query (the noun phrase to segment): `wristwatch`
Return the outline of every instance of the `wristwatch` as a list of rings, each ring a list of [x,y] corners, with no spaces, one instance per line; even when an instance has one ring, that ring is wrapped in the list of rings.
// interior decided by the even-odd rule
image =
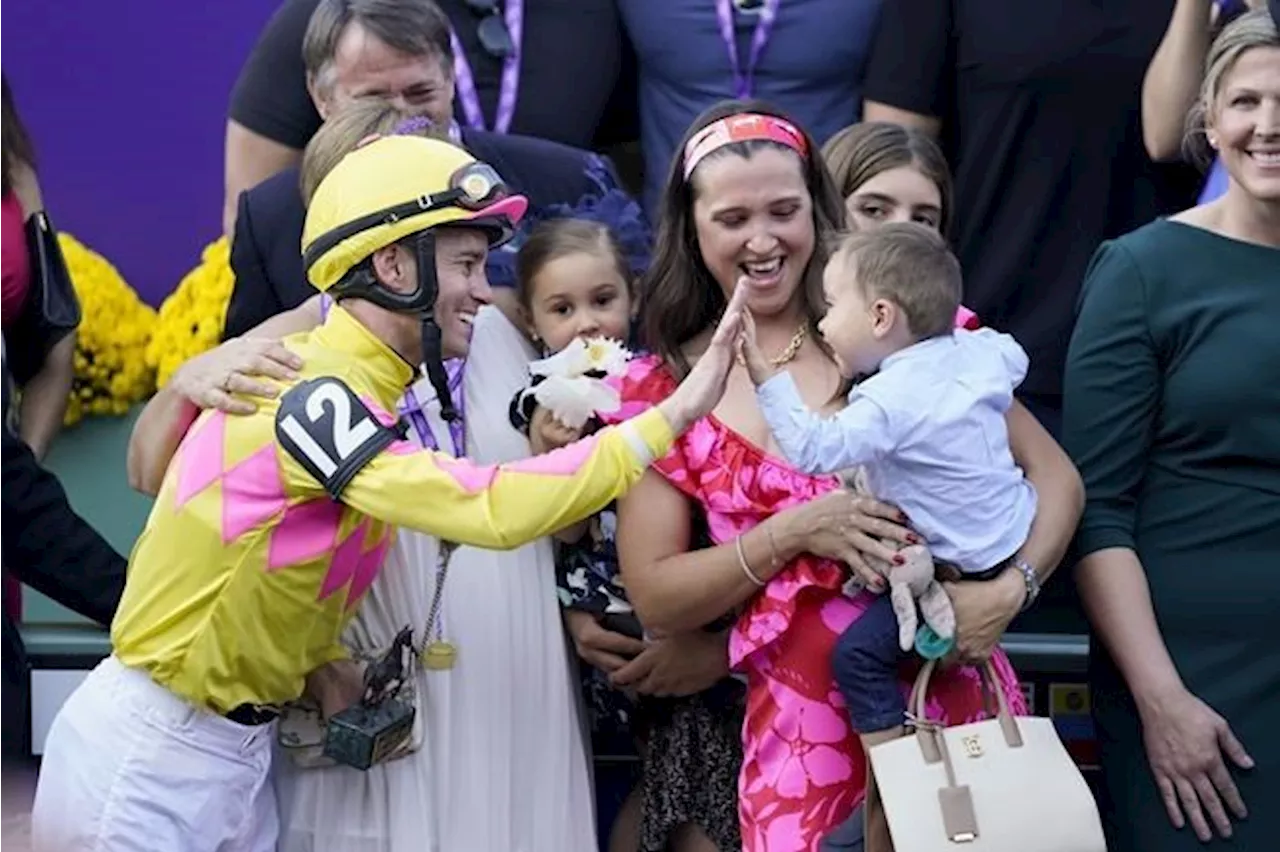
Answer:
[[[1025,612],[1034,604],[1041,591],[1041,585],[1038,575],[1032,566],[1024,559],[1016,556],[1011,563],[1021,572],[1026,590],[1026,596],[1019,612]]]

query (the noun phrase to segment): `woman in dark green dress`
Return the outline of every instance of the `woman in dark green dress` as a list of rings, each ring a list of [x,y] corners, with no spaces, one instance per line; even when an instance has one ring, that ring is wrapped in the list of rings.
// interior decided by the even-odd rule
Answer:
[[[1086,506],[1078,537],[1077,585],[1095,631],[1091,678],[1105,786],[1104,810],[1111,852],[1171,852],[1220,846],[1251,852],[1280,849],[1280,40],[1272,20],[1264,12],[1248,14],[1225,29],[1210,52],[1203,96],[1207,136],[1231,177],[1223,198],[1145,227],[1101,247],[1090,268],[1066,367],[1064,441],[1086,483]]]

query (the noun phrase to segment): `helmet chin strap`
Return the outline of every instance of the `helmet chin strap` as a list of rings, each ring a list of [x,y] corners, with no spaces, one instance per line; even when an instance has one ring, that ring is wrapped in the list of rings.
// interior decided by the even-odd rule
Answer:
[[[453,401],[452,393],[443,361],[443,349],[442,330],[436,320],[434,311],[438,288],[434,235],[429,230],[419,235],[416,241],[419,291],[430,292],[430,303],[422,315],[422,356],[427,377],[436,392],[442,419],[450,423],[458,420],[459,416]]]
[[[422,327],[422,346],[424,363],[427,377],[435,390],[440,404],[440,416],[447,422],[453,422],[460,418],[453,401],[452,394],[442,356],[442,334],[440,328],[432,316],[423,318]]]
[[[371,276],[358,278],[355,282],[342,287],[334,287],[334,297],[352,297],[364,299],[385,309],[400,313],[415,314],[421,317],[421,353],[426,375],[436,392],[440,405],[441,418],[448,422],[456,421],[459,415],[454,404],[443,360],[442,331],[435,318],[435,306],[438,290],[434,235],[430,230],[419,234],[415,240],[418,275],[418,287],[411,293],[401,293],[384,286]]]

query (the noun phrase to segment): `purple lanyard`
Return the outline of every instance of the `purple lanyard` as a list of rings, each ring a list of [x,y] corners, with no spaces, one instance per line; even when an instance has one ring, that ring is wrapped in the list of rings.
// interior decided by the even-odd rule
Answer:
[[[515,111],[520,81],[520,69],[524,7],[524,0],[506,0],[504,7],[504,20],[514,46],[512,54],[504,59],[498,106],[493,129],[497,133],[509,133]],[[450,37],[453,54],[457,93],[463,109],[468,127],[478,130],[487,130],[486,123],[471,67],[456,33],[451,28]]]
[[[458,418],[449,424],[450,436],[456,457],[465,456],[465,395],[461,392],[464,364],[463,359],[451,359],[445,363],[450,393],[455,402]],[[421,403],[411,388],[406,390],[404,397],[399,407],[400,415],[408,417],[415,429],[423,446],[438,451],[439,446],[422,409]],[[322,293],[320,303],[321,322],[324,322],[334,301],[327,293]]]
[[[772,30],[776,21],[781,0],[765,0],[753,33],[747,65],[745,70],[740,66],[731,4],[733,0],[717,0],[716,10],[720,32],[729,56],[733,74],[734,88],[734,96],[739,99],[748,99],[753,97],[755,71],[762,53],[770,38]]]
[[[460,359],[450,359],[446,364],[450,394],[455,402],[458,418],[448,424],[455,456],[460,458],[465,455],[465,434],[464,430],[465,412],[465,396],[461,391],[464,362]],[[401,415],[407,417],[413,425],[423,446],[435,451],[439,451],[439,445],[431,429],[415,392],[411,388],[406,390],[399,408]]]

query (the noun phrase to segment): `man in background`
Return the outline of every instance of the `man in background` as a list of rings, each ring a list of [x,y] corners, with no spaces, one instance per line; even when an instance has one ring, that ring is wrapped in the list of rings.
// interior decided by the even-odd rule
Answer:
[[[346,95],[378,95],[391,100],[403,111],[419,111],[442,123],[452,120],[455,99],[463,121],[470,129],[535,136],[580,148],[607,146],[634,137],[634,71],[613,0],[438,0],[414,0],[412,11],[394,0],[347,0],[329,5],[326,15],[359,22],[408,16],[410,29],[373,32],[357,22],[334,52],[332,73]],[[321,0],[285,0],[264,28],[233,89],[226,131],[224,229],[231,236],[239,194],[284,169],[298,165],[304,146],[324,119],[304,59],[304,33]],[[437,17],[444,23],[444,42],[435,52],[446,62],[439,68],[423,68],[420,45],[434,27],[428,20]]]
[[[611,165],[601,155],[542,139],[464,127],[454,120],[450,22],[441,9],[429,0],[308,0],[316,9],[299,41],[305,65],[297,80],[306,87],[317,115],[329,116],[357,98],[376,97],[389,103],[405,116],[421,116],[447,131],[451,138],[501,174],[513,190],[529,198],[534,220],[550,206],[576,207],[583,199],[621,191]],[[223,338],[238,337],[276,314],[299,306],[314,294],[303,273],[299,249],[305,211],[297,168],[290,166],[239,196],[232,237],[231,262],[236,280],[227,315]],[[516,241],[489,255],[488,271],[491,284],[498,288],[513,285]],[[347,60],[362,53],[370,55],[393,52],[402,59],[394,65],[369,65]]]
[[[1171,0],[1114,0],[1108,3],[1046,4],[1007,0],[943,3],[932,0],[897,0],[884,5],[866,69],[864,121],[891,121],[919,128],[939,138],[954,174],[957,223],[951,238],[965,271],[965,302],[988,326],[1015,336],[1032,360],[1018,397],[1055,437],[1060,427],[1063,364],[1086,267],[1098,244],[1193,203],[1200,179],[1189,166],[1152,164],[1143,146],[1139,97],[1143,76],[1167,23]]]

